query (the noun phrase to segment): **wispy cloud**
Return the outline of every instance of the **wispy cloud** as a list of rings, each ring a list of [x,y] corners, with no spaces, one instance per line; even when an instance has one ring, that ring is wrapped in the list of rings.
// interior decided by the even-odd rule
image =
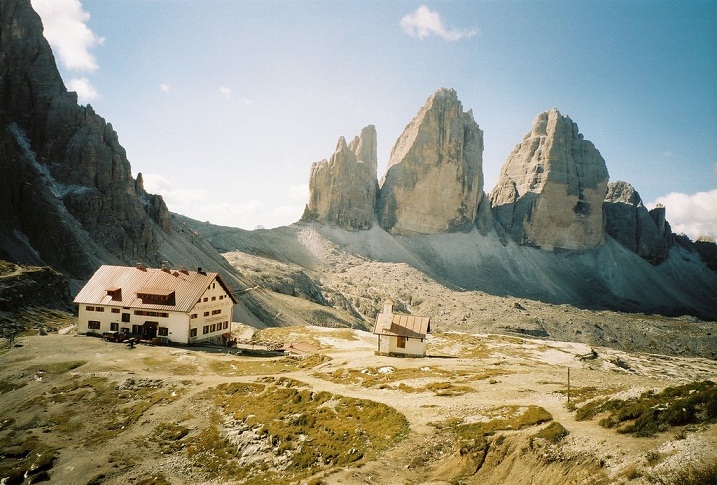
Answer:
[[[421,39],[431,36],[435,36],[448,41],[455,41],[480,34],[480,30],[476,28],[472,29],[449,29],[445,26],[440,14],[424,5],[421,5],[413,12],[403,17],[400,22],[401,28],[407,35]]]
[[[90,14],[83,9],[80,0],[32,0],[32,7],[41,17],[44,29],[44,36],[50,44],[56,57],[58,57],[61,64],[67,71],[94,72],[99,68],[91,49],[104,42],[104,38],[95,35],[86,23],[90,20]],[[68,88],[77,92],[81,104],[98,98],[98,93],[87,77],[68,80]]]
[[[74,78],[67,82],[68,91],[74,91],[78,94],[78,99],[81,104],[85,104],[88,102],[93,101],[99,98],[99,94],[96,88],[92,85],[88,79],[83,77],[84,78]]]
[[[224,86],[221,86],[219,89],[219,93],[223,96],[227,98],[229,98],[230,97],[232,93],[232,89],[228,87]]]
[[[206,200],[208,196],[207,190],[203,188],[194,188],[190,189],[175,187],[169,180],[162,176],[157,174],[148,173],[143,175],[143,178],[145,190],[149,193],[162,195],[170,209],[176,211],[175,207],[190,206],[198,202],[202,202]]]
[[[693,240],[700,236],[708,236],[717,239],[717,188],[710,191],[687,194],[674,192],[659,198],[647,205],[652,208],[658,203],[664,205],[666,209],[666,217],[675,233],[683,233],[689,236]]]
[[[166,84],[163,83],[159,85],[159,87],[160,91],[165,94],[169,94],[170,90],[170,86]]]

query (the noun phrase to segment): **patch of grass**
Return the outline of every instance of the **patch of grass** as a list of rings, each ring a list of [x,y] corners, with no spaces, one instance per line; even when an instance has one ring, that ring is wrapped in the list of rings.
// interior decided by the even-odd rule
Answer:
[[[166,423],[162,423],[156,427],[151,435],[150,434],[149,440],[159,445],[160,449],[163,453],[171,453],[179,451],[187,446],[184,439],[189,434],[190,430],[186,427],[177,422],[168,422]]]
[[[492,435],[499,431],[516,430],[544,423],[553,420],[552,415],[542,407],[533,405],[529,406],[522,406],[513,405],[490,409],[487,413],[487,420],[479,422],[462,423],[462,420],[452,419],[435,424],[439,429],[452,428],[454,429],[458,438],[462,440],[471,440],[477,437],[488,436]]]
[[[212,425],[202,430],[193,440],[187,452],[191,459],[207,472],[223,477],[243,480],[247,483],[292,481],[312,475],[322,468],[354,464],[387,448],[404,438],[408,432],[408,422],[404,416],[385,404],[341,396],[325,392],[315,392],[299,382],[283,378],[265,378],[259,383],[237,383],[223,384],[207,392],[205,397],[217,412],[212,419]],[[241,459],[248,446],[245,441],[237,440],[244,445],[233,444],[222,431],[223,423],[220,414],[239,424],[240,435],[246,435],[254,445],[264,449],[267,456],[262,461],[242,465]]]
[[[657,485],[705,485],[717,483],[717,460],[712,462],[701,464],[693,464],[684,466],[677,470],[671,470],[659,473],[651,473],[649,476],[649,481]]]
[[[84,377],[74,376],[64,385],[54,387],[23,403],[18,407],[18,411],[29,412],[34,409],[46,408],[48,403],[53,404],[53,411],[49,413],[42,413],[38,421],[30,424],[34,427],[48,428],[55,432],[72,435],[92,427],[93,433],[87,433],[83,443],[88,446],[101,444],[115,437],[137,422],[146,411],[154,406],[167,404],[173,401],[184,392],[182,388],[166,386],[159,380],[144,379],[137,381],[129,379],[119,386],[103,377]],[[91,420],[86,419],[88,415],[94,416]]]
[[[409,393],[432,392],[437,396],[455,396],[464,394],[468,392],[475,392],[473,388],[466,386],[455,385],[450,382],[433,382],[421,387],[414,387],[401,383],[398,386],[398,390]]]
[[[535,438],[543,439],[551,443],[557,443],[569,434],[569,431],[565,428],[558,422],[554,421],[534,435]]]
[[[58,448],[50,446],[40,441],[36,437],[32,436],[28,438],[17,438],[13,439],[8,437],[0,440],[0,476],[2,483],[12,484],[35,483],[49,480],[48,472],[51,470],[58,455]]]
[[[625,400],[612,400],[606,399],[590,402],[576,411],[576,420],[590,419],[600,414],[607,414],[598,424],[608,428],[614,428],[621,433],[632,434],[639,437],[648,437],[676,426],[717,422],[717,385],[710,381],[702,381],[675,387],[669,387],[657,394],[651,391],[646,392],[637,398]]]
[[[605,389],[599,389],[593,386],[586,386],[584,387],[571,387],[569,395],[570,395],[570,403],[568,407],[571,411],[576,409],[578,405],[602,395],[609,395],[619,391],[620,389],[615,388]],[[562,389],[557,391],[559,393],[567,397],[568,393],[567,389]]]
[[[332,373],[316,373],[314,377],[319,377],[338,384],[359,384],[363,387],[385,389],[389,388],[396,389],[406,392],[419,392],[430,391],[438,393],[443,389],[451,395],[474,391],[471,387],[455,384],[459,382],[466,382],[485,379],[495,375],[505,374],[509,372],[495,369],[490,369],[479,372],[472,372],[464,370],[454,371],[427,366],[416,368],[395,368],[390,366],[382,367],[346,368],[337,369]],[[434,379],[450,379],[450,383],[444,381],[431,383],[418,387],[412,386],[401,381],[427,378]],[[401,383],[397,386],[391,386],[395,383]]]
[[[309,369],[331,360],[331,357],[321,354],[313,354],[307,357],[296,357],[292,356],[266,359],[265,358],[245,359],[228,359],[216,361],[211,363],[211,367],[212,371],[219,375],[226,376],[272,375],[280,373],[291,372],[303,369]]]

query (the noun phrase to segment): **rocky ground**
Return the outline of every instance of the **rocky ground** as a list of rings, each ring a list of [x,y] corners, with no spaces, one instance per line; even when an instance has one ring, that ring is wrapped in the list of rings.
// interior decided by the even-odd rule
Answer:
[[[578,411],[590,402],[606,398],[628,399],[649,391],[717,378],[717,362],[709,359],[622,351],[598,346],[492,334],[436,333],[429,339],[429,357],[421,359],[375,356],[375,337],[366,331],[312,327],[263,330],[258,338],[263,341],[308,342],[320,345],[317,354],[298,358],[230,354],[220,349],[140,346],[133,349],[91,337],[76,336],[72,326],[55,333],[21,337],[0,353],[0,470],[5,478],[20,470],[32,480],[45,478],[55,483],[344,483],[652,483],[675,472],[717,463],[717,424],[702,423],[668,427],[646,438],[600,426],[601,416],[578,421]],[[254,330],[235,325],[234,331],[248,337]],[[23,478],[9,479],[2,483],[22,483]],[[568,401],[568,368],[570,372],[570,405]]]

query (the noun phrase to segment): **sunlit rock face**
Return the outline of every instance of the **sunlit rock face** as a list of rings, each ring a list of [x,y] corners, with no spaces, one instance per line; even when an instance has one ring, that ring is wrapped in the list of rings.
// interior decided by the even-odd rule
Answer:
[[[539,114],[535,120],[531,130],[513,150],[502,167],[498,182],[490,196],[493,213],[498,222],[515,241],[521,244],[532,245],[548,250],[557,249],[582,250],[594,248],[604,243],[604,226],[603,205],[609,176],[604,159],[592,143],[584,139],[577,126],[569,117],[561,115],[557,109]]]
[[[656,220],[644,205],[638,193],[631,184],[622,181],[608,183],[608,189],[603,206],[606,218],[606,233],[624,246],[653,264],[658,264],[668,258],[669,249],[669,235],[666,239],[667,224],[664,220],[664,208],[653,209]]]
[[[329,159],[312,164],[309,185],[310,195],[302,220],[330,223],[351,230],[362,230],[371,228],[374,222],[377,185],[377,161],[376,130],[372,124],[362,130],[360,136],[355,137],[349,145],[341,136],[334,153]]]
[[[483,134],[473,117],[472,111],[465,112],[453,89],[440,89],[430,97],[398,139],[391,153],[386,174],[381,181],[377,210],[379,224],[390,233],[407,235],[422,234],[434,234],[459,230],[470,230],[478,219],[488,226],[490,217],[481,217],[480,206],[484,202],[482,160],[483,146]]]

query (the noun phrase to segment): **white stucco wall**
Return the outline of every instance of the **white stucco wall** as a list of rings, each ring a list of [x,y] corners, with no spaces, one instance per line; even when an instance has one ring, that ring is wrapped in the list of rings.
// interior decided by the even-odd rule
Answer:
[[[379,353],[383,353],[387,354],[392,353],[397,354],[416,355],[425,356],[426,352],[426,339],[423,339],[407,338],[405,348],[399,348],[397,344],[398,342],[398,337],[391,335],[379,335]]]
[[[119,330],[127,327],[131,333],[132,325],[143,325],[146,321],[158,322],[158,329],[165,326],[168,330],[168,336],[161,336],[158,332],[158,337],[166,338],[173,342],[184,344],[212,339],[218,340],[222,334],[231,331],[233,303],[228,294],[216,280],[208,288],[189,313],[163,310],[149,310],[168,314],[168,317],[140,315],[135,315],[136,308],[127,309],[116,306],[79,304],[78,309],[78,334],[85,334],[89,332],[101,333],[111,331],[111,322],[117,322]],[[100,328],[89,330],[89,320],[100,322]],[[211,328],[211,324],[215,324],[215,331],[204,334],[203,329],[206,324]],[[130,314],[130,322],[122,322],[122,316],[125,312]],[[103,307],[104,311],[88,311],[87,307]],[[191,328],[197,328],[197,336],[192,338],[189,333]],[[192,313],[197,313],[197,319],[189,319]],[[111,308],[119,309],[119,313],[112,313]],[[226,330],[223,322],[228,322]],[[205,316],[205,311],[210,314]],[[211,314],[216,311],[220,313]]]

